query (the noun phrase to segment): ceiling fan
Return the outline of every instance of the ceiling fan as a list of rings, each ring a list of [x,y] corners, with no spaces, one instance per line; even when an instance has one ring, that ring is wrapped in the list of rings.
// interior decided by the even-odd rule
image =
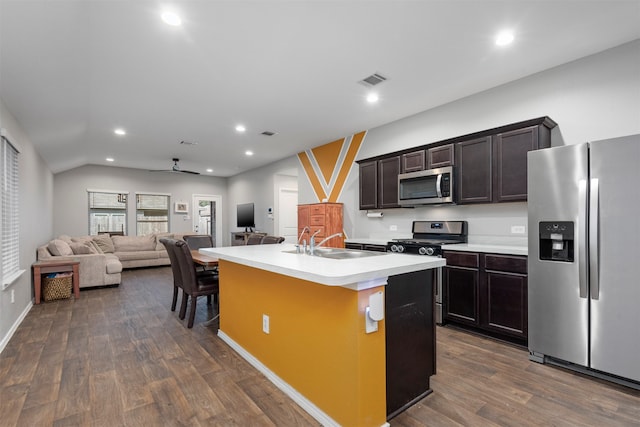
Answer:
[[[179,162],[179,158],[173,158],[172,160],[174,163],[171,169],[161,170],[150,170],[153,172],[165,172],[182,173],[186,173],[191,174],[198,175],[201,173],[195,171],[183,170],[179,167],[178,162]]]

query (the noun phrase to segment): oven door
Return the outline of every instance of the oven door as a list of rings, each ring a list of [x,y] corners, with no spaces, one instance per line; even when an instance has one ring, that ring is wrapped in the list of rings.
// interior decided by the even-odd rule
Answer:
[[[444,168],[434,169],[403,174],[398,175],[398,203],[402,206],[411,206],[429,204],[436,204],[453,203],[453,197],[452,192],[453,184],[452,180],[453,174],[453,167],[446,167]]]

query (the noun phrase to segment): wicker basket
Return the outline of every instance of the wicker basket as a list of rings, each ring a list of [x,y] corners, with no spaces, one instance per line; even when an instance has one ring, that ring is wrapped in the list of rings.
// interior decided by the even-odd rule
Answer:
[[[63,299],[67,299],[71,297],[73,275],[70,273],[67,275],[58,275],[55,277],[44,277],[42,285],[43,289],[43,297],[44,301],[49,301]]]

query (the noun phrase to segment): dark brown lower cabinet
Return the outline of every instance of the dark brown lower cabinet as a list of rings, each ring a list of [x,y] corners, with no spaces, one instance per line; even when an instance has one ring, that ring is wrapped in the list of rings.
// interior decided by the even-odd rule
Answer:
[[[385,319],[387,420],[391,419],[430,393],[430,377],[435,374],[436,368],[434,306],[434,270],[425,270],[389,277],[385,292]]]
[[[527,303],[527,258],[523,256],[445,251],[444,256],[447,260],[447,265],[444,269],[443,282],[444,314],[445,322],[468,327],[491,336],[508,340],[520,344],[526,345],[528,336],[527,323],[528,310]]]

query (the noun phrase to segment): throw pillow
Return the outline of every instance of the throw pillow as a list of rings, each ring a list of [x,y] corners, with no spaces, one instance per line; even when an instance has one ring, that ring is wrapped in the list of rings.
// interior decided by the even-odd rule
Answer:
[[[70,245],[70,246],[73,252],[73,254],[77,255],[88,254],[95,254],[97,253],[93,246],[90,246],[86,244],[73,242]]]
[[[95,241],[92,240],[87,243],[93,247],[97,254],[105,254]]]
[[[68,243],[67,243],[62,240],[57,239],[50,241],[47,247],[50,253],[54,256],[69,256],[74,254],[71,248]]]
[[[104,253],[114,253],[115,249],[113,244],[112,239],[109,235],[99,235],[93,237],[93,240],[102,251]]]
[[[69,244],[71,244],[73,240],[70,236],[66,235],[61,235],[57,238],[60,240],[62,240]]]

